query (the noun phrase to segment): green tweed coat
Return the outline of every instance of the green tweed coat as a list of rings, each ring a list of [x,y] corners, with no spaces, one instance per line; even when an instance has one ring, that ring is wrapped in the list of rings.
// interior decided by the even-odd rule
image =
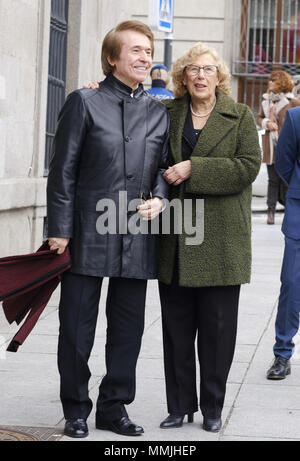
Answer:
[[[201,244],[193,245],[187,244],[186,238],[191,236],[183,232],[176,236],[172,227],[170,235],[162,235],[160,239],[158,277],[159,281],[167,284],[171,283],[175,259],[176,244],[178,240],[179,274],[179,285],[189,287],[236,285],[250,282],[251,264],[251,215],[252,183],[259,172],[261,157],[257,131],[252,113],[248,106],[234,102],[232,98],[219,92],[216,105],[203,130],[191,155],[192,172],[191,177],[179,186],[172,186],[170,192],[170,201],[176,198],[193,200],[193,223],[196,224],[196,199],[204,199],[204,238]],[[168,108],[171,122],[170,129],[170,163],[174,164],[182,161],[181,150],[183,129],[188,109],[189,99],[187,95],[182,98],[164,101]]]

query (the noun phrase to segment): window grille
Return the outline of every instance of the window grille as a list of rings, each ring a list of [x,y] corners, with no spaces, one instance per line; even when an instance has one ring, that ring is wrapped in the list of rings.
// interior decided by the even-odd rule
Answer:
[[[274,68],[280,68],[286,71],[292,75],[300,74],[300,0],[241,0],[241,4],[240,17],[236,18],[236,32],[235,57],[233,61],[233,75],[262,77],[270,74]]]
[[[236,0],[235,34],[234,55],[232,66],[232,74],[239,77],[239,101],[246,103],[257,113],[262,94],[267,90],[267,80],[273,69],[281,69],[289,73],[295,81],[300,80],[300,0]]]
[[[69,0],[51,0],[51,12],[50,35],[49,58],[48,85],[47,111],[46,128],[45,168],[44,169],[44,176],[48,175],[50,153],[53,138],[55,133],[58,114],[65,100],[66,74],[67,44],[68,8]]]

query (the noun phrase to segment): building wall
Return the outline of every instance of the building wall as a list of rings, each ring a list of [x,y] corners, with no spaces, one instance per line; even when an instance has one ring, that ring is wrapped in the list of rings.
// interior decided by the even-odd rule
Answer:
[[[51,0],[0,0],[0,256],[24,253],[35,251],[42,242],[44,218],[46,214],[46,180],[43,176],[44,167],[49,41]],[[147,23],[148,0],[70,0],[69,9],[68,55],[67,62],[67,93],[90,81],[102,79],[100,52],[103,36],[118,22],[128,19],[139,19]],[[215,47],[230,64],[231,58],[233,4],[235,0],[211,0],[207,2],[203,0],[175,0],[175,12],[173,42],[173,59],[177,58],[193,44],[198,41],[203,41]],[[155,31],[155,63],[163,62],[164,34]],[[234,83],[232,96],[236,95]]]
[[[140,20],[146,23],[148,22],[148,0],[91,0],[87,2],[83,0],[72,0],[69,16],[68,77],[67,92],[79,87],[88,82],[103,79],[101,68],[101,44],[105,34],[119,22],[123,20],[132,19]],[[186,0],[175,0],[174,17],[173,50],[173,61],[180,57],[186,50],[198,41],[202,41],[215,48],[230,66],[232,59],[233,29],[233,10],[239,0],[195,0],[188,0],[188,9]],[[164,62],[164,33],[155,31],[155,49],[154,64]],[[237,82],[233,78],[232,85],[232,97],[237,98]],[[146,87],[150,86],[151,81],[149,77],[145,83]],[[81,10],[81,17],[77,14]],[[116,7],[111,7],[115,3]]]
[[[49,33],[50,3],[37,0],[0,0],[0,70],[5,90],[0,101],[0,229],[0,256],[4,255],[30,251],[41,239],[42,220],[40,215],[45,213],[45,189],[41,166],[44,158],[44,134],[47,88],[47,54]]]
[[[235,6],[236,0],[195,0],[174,0],[174,21],[173,42],[172,46],[173,50],[173,61],[177,59],[196,43],[202,41],[216,49],[219,54],[223,57],[230,67],[232,58],[233,10]],[[137,19],[147,23],[148,7],[148,0],[131,0],[132,19]],[[164,59],[164,38],[165,34],[162,32],[154,32],[155,38],[155,50],[154,63],[162,63]],[[237,97],[237,82],[233,79],[233,97]],[[150,84],[149,78],[146,84]]]

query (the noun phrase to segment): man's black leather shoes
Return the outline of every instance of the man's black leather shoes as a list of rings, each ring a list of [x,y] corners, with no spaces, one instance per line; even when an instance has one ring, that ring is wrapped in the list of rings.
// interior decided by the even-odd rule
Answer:
[[[140,435],[144,432],[143,428],[134,424],[129,418],[125,416],[120,419],[112,421],[104,419],[97,415],[96,420],[96,428],[98,429],[111,431],[121,435],[130,436],[136,436]]]
[[[280,356],[276,356],[274,360],[273,364],[267,373],[267,379],[274,380],[278,380],[285,379],[286,375],[289,375],[291,372],[290,360],[284,358]]]
[[[204,416],[203,425],[203,429],[210,432],[218,432],[220,431],[222,426],[222,422],[221,418],[211,419],[213,418],[205,418]]]
[[[83,438],[89,436],[88,427],[85,419],[77,418],[79,419],[70,419],[66,420],[64,431],[64,435],[75,438]]]

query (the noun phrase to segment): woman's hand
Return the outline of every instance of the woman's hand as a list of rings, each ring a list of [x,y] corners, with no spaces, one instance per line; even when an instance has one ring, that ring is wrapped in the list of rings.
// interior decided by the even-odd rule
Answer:
[[[163,201],[164,200],[159,197],[155,197],[146,201],[141,205],[140,205],[136,208],[143,218],[143,220],[147,221],[152,220],[157,217],[162,210],[163,206]]]
[[[68,244],[70,239],[68,238],[58,238],[52,237],[54,238],[48,238],[48,243],[51,251],[52,250],[58,250],[57,253],[58,254],[63,254]]]
[[[278,125],[276,123],[272,122],[267,122],[266,127],[268,131],[278,131]]]
[[[192,161],[188,160],[187,161],[183,161],[174,165],[174,166],[168,168],[168,169],[164,174],[163,176],[166,181],[170,184],[171,184],[175,186],[179,185],[184,181],[188,179],[191,175],[191,162]]]
[[[92,82],[87,85],[84,85],[83,88],[92,89],[96,90],[97,89],[99,88],[99,83],[97,82]]]

